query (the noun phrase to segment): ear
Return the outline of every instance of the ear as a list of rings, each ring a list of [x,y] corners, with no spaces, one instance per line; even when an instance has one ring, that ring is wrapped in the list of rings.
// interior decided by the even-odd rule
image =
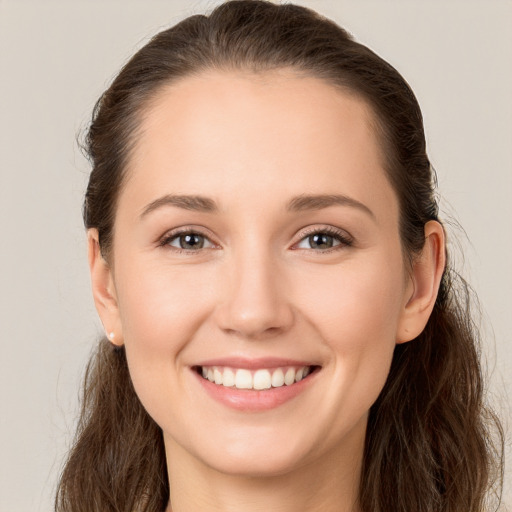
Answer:
[[[88,256],[93,296],[96,308],[110,341],[115,345],[122,346],[122,332],[118,305],[112,271],[110,266],[101,254],[98,232],[96,228],[92,228],[87,231],[88,241]]]
[[[424,329],[432,312],[435,303],[446,262],[444,229],[438,221],[428,221],[425,226],[425,243],[421,252],[413,261],[404,299],[404,304],[397,332],[397,343],[404,343],[417,337]]]

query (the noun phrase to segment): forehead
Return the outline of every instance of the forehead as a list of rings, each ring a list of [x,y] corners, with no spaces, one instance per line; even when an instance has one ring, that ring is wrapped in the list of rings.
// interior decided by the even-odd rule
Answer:
[[[373,122],[373,115],[367,103],[355,95],[341,90],[321,80],[286,70],[255,73],[212,71],[182,79],[159,90],[143,112],[139,134],[129,163],[127,188],[149,201],[156,193],[198,194],[212,196],[222,202],[223,198],[238,197],[247,204],[262,202],[264,197],[274,196],[277,187],[283,196],[305,193],[340,193],[354,196],[363,202],[378,199],[393,209],[394,196],[383,170],[382,157]]]
[[[239,71],[211,71],[181,79],[161,88],[143,109],[140,135],[137,144],[140,153],[160,143],[177,142],[176,147],[188,142],[222,149],[231,142],[233,149],[251,144],[284,151],[283,142],[295,143],[300,139],[308,141],[306,149],[332,142],[349,144],[352,140],[364,138],[373,143],[373,149],[378,151],[375,136],[373,113],[367,103],[350,91],[337,88],[317,78],[299,74],[292,70],[276,70],[256,73]]]

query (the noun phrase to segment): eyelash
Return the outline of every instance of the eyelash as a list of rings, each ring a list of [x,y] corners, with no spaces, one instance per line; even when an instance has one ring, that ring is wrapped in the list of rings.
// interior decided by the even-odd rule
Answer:
[[[302,233],[302,236],[298,243],[316,234],[322,234],[327,235],[331,237],[340,243],[336,245],[331,248],[322,250],[315,251],[314,249],[309,249],[309,250],[323,254],[330,253],[344,248],[353,246],[354,241],[350,235],[344,231],[338,229],[333,227],[326,226],[322,228],[312,228]]]
[[[354,241],[350,235],[345,232],[332,227],[326,227],[322,228],[313,228],[302,233],[302,237],[295,245],[316,234],[321,234],[328,235],[340,243],[328,249],[315,251],[315,249],[293,249],[296,250],[308,250],[324,254],[330,253],[344,248],[353,246]],[[170,246],[170,243],[182,235],[196,235],[205,238],[215,245],[206,235],[196,230],[185,228],[181,230],[174,231],[163,236],[158,243],[159,247],[168,248],[179,254],[184,253],[190,255],[200,252],[202,248],[195,250],[186,249]]]
[[[184,228],[179,230],[171,232],[163,236],[160,240],[158,245],[164,248],[168,248],[174,252],[179,254],[184,253],[188,255],[191,255],[200,251],[202,249],[196,250],[189,250],[176,247],[170,246],[170,243],[177,238],[182,235],[195,235],[203,237],[208,240],[209,240],[208,236],[196,230],[188,228]],[[214,245],[214,242],[209,241]]]

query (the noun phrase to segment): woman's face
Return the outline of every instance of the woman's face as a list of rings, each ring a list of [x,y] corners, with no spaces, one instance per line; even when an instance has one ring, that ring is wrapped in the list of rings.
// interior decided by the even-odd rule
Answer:
[[[131,376],[137,393],[146,410],[162,428],[169,458],[180,453],[221,472],[244,474],[280,474],[336,454],[361,454],[368,411],[385,383],[396,341],[403,341],[403,319],[412,286],[404,265],[399,233],[397,198],[386,178],[369,110],[364,102],[317,79],[282,71],[262,74],[212,72],[184,79],[161,90],[146,112],[119,200],[115,224],[111,280],[117,320],[103,320],[114,325],[116,340],[125,344]]]

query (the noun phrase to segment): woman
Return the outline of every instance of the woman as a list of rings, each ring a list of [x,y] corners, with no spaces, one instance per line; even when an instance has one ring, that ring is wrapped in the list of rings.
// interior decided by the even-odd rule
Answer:
[[[64,471],[57,498],[57,510],[191,511],[195,510],[411,511],[483,511],[488,490],[498,470],[490,431],[494,418],[484,407],[475,333],[467,307],[467,291],[447,265],[443,227],[438,219],[420,109],[410,88],[392,67],[331,22],[302,7],[252,0],[227,2],[206,16],[193,16],[154,37],[126,65],[96,105],[87,145],[93,166],[84,206],[94,299],[106,333],[86,377],[82,415],[75,444]]]

